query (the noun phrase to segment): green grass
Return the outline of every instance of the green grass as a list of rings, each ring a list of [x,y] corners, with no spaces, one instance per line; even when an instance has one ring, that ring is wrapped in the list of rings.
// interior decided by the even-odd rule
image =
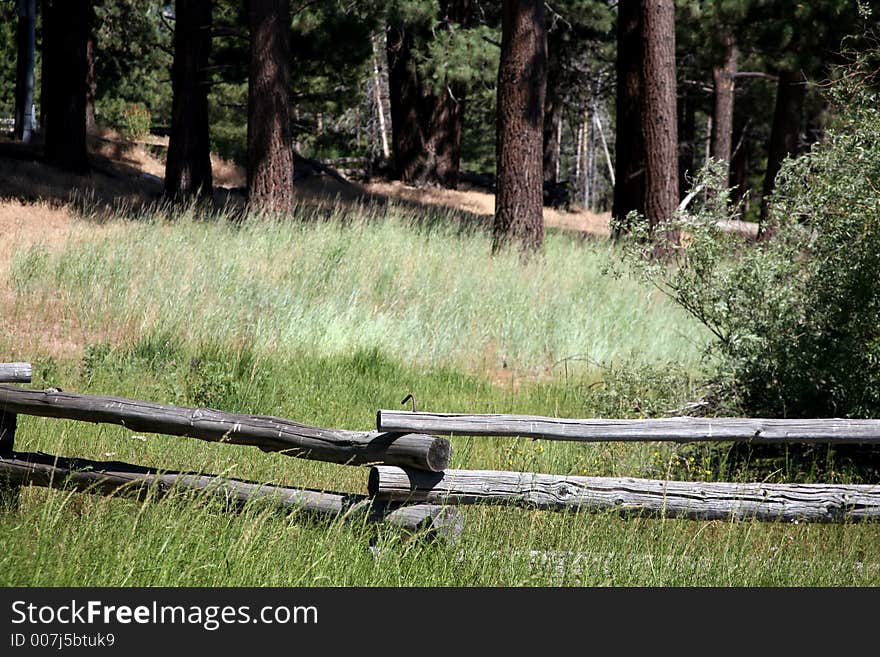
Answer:
[[[157,213],[87,240],[72,240],[51,254],[39,245],[14,257],[10,281],[24,303],[52,305],[58,320],[116,342],[165,333],[190,344],[210,340],[227,345],[244,345],[259,354],[306,352],[321,356],[374,348],[420,364],[453,364],[464,369],[508,367],[518,371],[541,372],[572,356],[592,363],[614,361],[676,362],[694,368],[707,337],[700,326],[653,291],[603,273],[605,267],[617,254],[605,243],[582,244],[566,234],[548,234],[545,256],[523,266],[515,253],[490,258],[490,238],[476,227],[444,224],[442,216],[420,223],[401,208],[350,217],[341,208],[303,222],[254,221],[240,225],[231,221],[202,222],[186,216],[172,223]]]
[[[613,280],[602,272],[617,256],[612,247],[551,234],[544,258],[523,266],[515,255],[490,258],[488,237],[478,229],[414,221],[395,210],[389,216],[339,217],[300,224],[166,221],[159,215],[112,223],[108,232],[80,223],[65,244],[16,252],[9,273],[11,294],[3,312],[29,327],[55,325],[72,335],[94,336],[80,350],[59,354],[34,341],[35,386],[277,415],[323,426],[363,429],[373,426],[376,408],[398,408],[405,393],[415,392],[422,410],[620,417],[663,415],[695,396],[703,334],[673,307],[630,281]],[[234,514],[214,502],[191,496],[143,502],[27,487],[18,512],[0,514],[0,585],[412,586],[433,585],[878,585],[878,525],[821,525],[621,518],[611,514],[575,514],[492,507],[464,507],[465,533],[457,545],[416,541],[391,528],[286,517],[254,505]],[[20,416],[16,449],[211,473],[294,486],[365,493],[367,471],[183,438],[134,434],[125,428]],[[575,444],[505,438],[454,438],[452,466],[574,474],[709,478],[719,474],[692,464],[686,450],[671,445]],[[0,336],[0,349],[24,360],[29,332]]]

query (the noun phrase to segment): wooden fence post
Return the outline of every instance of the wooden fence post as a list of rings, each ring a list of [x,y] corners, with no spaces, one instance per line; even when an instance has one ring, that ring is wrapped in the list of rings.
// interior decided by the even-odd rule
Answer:
[[[12,454],[14,447],[14,440],[17,422],[16,414],[0,410],[0,455],[8,455]],[[20,496],[21,484],[10,481],[4,476],[0,476],[0,510],[14,510],[18,508],[19,500]]]

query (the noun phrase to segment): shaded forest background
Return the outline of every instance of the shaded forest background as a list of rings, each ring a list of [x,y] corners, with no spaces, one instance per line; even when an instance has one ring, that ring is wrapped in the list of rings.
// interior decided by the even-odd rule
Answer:
[[[626,79],[642,69],[641,44],[652,41],[674,45],[675,124],[679,198],[687,193],[692,176],[711,157],[729,161],[734,198],[745,197],[743,219],[758,220],[782,158],[804,152],[821,137],[830,117],[820,90],[847,39],[851,48],[864,30],[857,2],[836,0],[797,4],[756,0],[674,3],[674,33],[647,34],[639,19],[645,3],[586,0],[561,0],[541,6],[546,50],[542,169],[547,203],[575,202],[597,211],[644,211],[639,183],[645,172],[640,149],[639,101],[647,87]],[[318,3],[293,0],[289,10],[289,130],[294,149],[303,156],[324,161],[361,176],[389,176],[416,185],[456,186],[461,178],[491,186],[496,172],[496,122],[503,11],[497,4],[468,0],[330,1]],[[247,159],[248,82],[252,23],[243,1],[180,2],[97,0],[81,4],[89,12],[87,124],[110,126],[132,137],[171,132],[173,108],[172,71],[176,14],[200,5],[210,42],[199,72],[206,86],[210,150],[243,165]],[[17,12],[22,2],[0,2],[0,114],[11,117],[15,109]],[[52,2],[37,2],[35,97],[38,121],[43,120],[46,27],[43,15]]]

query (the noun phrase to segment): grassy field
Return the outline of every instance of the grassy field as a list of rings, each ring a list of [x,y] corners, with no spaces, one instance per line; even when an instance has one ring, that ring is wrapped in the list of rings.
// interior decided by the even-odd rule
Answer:
[[[563,233],[549,234],[544,256],[524,265],[515,254],[489,257],[490,240],[481,227],[451,213],[419,213],[394,208],[298,210],[298,222],[235,221],[153,213],[101,221],[82,211],[53,238],[13,246],[2,265],[0,360],[31,360],[36,366],[34,385],[282,416],[321,426],[371,429],[377,408],[397,408],[406,392],[414,392],[422,410],[618,417],[663,416],[697,396],[706,333],[652,290],[605,273],[618,257],[613,246]],[[416,541],[390,528],[285,517],[256,506],[232,515],[216,503],[189,496],[141,503],[33,488],[24,490],[20,512],[0,515],[0,585],[329,585],[628,585],[878,585],[878,525],[819,525],[620,518],[614,515],[558,513],[498,508],[465,508],[465,533],[457,545]],[[135,435],[121,428],[20,416],[16,448],[339,491],[366,493],[366,470],[300,460],[246,448],[154,435]],[[507,439],[453,439],[452,466],[591,475],[670,476],[703,479],[744,476],[671,445],[580,445]]]

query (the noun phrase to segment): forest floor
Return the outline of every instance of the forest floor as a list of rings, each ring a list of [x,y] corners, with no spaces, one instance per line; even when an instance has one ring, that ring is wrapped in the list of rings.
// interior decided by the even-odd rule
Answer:
[[[16,198],[24,202],[55,206],[71,201],[70,188],[75,187],[95,205],[111,207],[125,206],[136,207],[153,203],[160,198],[164,173],[164,151],[167,147],[167,138],[153,136],[134,142],[124,140],[111,129],[90,136],[90,159],[93,170],[91,175],[75,178],[39,163],[31,152],[17,144],[0,139],[0,207],[6,207],[5,214],[16,213],[7,199]],[[295,187],[298,198],[305,203],[334,203],[363,205],[392,203],[398,205],[422,207],[441,207],[479,217],[491,217],[494,213],[494,193],[464,182],[457,191],[433,187],[416,188],[394,181],[375,179],[366,182],[344,181],[316,172],[296,180]],[[609,235],[610,213],[596,213],[576,207],[569,210],[544,208],[545,227],[579,232],[584,237],[602,238]],[[243,204],[246,181],[244,167],[213,155],[212,162],[217,205],[235,205]],[[41,225],[40,232],[60,227],[57,221],[47,222],[33,216]],[[0,224],[5,233],[8,226]]]

